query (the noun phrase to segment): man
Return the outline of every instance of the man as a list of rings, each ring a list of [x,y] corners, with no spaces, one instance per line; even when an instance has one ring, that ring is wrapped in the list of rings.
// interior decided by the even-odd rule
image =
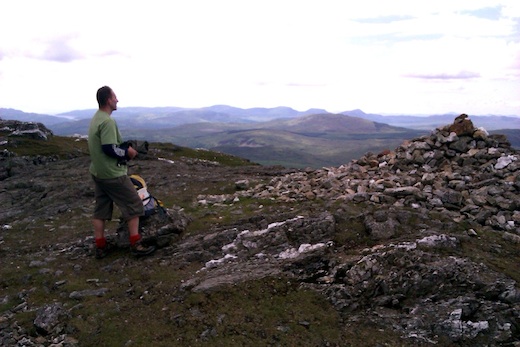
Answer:
[[[95,209],[93,215],[94,234],[96,246],[96,258],[100,259],[106,256],[110,249],[104,234],[105,221],[112,218],[114,203],[120,209],[123,219],[127,221],[132,254],[139,256],[149,255],[155,251],[155,246],[144,246],[141,242],[141,236],[139,232],[139,217],[144,214],[143,204],[127,174],[126,161],[136,157],[137,151],[131,147],[121,146],[122,139],[115,120],[111,116],[112,112],[117,110],[118,99],[112,89],[105,85],[98,90],[96,95],[99,108],[92,118],[89,129],[88,140],[91,162],[89,170],[95,183]]]

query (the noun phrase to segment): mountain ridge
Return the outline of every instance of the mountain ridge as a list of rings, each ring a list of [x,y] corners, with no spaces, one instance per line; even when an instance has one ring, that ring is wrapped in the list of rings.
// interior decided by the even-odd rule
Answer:
[[[242,109],[225,105],[217,105],[206,108],[188,109],[176,107],[164,107],[156,108],[134,107],[117,109],[113,114],[124,137],[156,142],[168,142],[187,147],[210,149],[244,157],[264,165],[276,164],[294,167],[307,167],[338,166],[368,152],[379,152],[396,146],[407,138],[426,134],[453,117],[447,115],[427,117],[389,116],[371,115],[359,110],[335,114],[316,109],[299,112],[287,107]],[[57,135],[86,135],[90,119],[95,110],[75,112],[83,118],[76,121],[69,120],[58,122],[54,116],[48,127]],[[495,127],[506,126],[520,128],[520,118],[489,117],[483,118],[471,117],[477,127],[491,124]],[[504,131],[511,139],[513,146],[520,147],[520,130],[513,129]],[[26,119],[35,115],[24,115],[18,112],[14,114]],[[0,108],[0,117],[6,117],[5,113]],[[63,114],[68,117],[73,117],[73,113]],[[393,121],[395,125],[383,121]]]
[[[396,146],[407,138],[424,134],[425,132],[396,127],[355,117],[331,114],[318,114],[291,118],[286,118],[248,124],[240,123],[202,123],[186,124],[167,129],[142,131],[126,128],[125,132],[128,136],[142,140],[174,142],[182,146],[196,148],[201,147],[243,157],[264,165],[276,164],[292,167],[316,167],[340,165],[370,151],[376,152]]]
[[[141,124],[148,125],[150,117],[161,118],[164,122],[155,127],[161,127],[165,123],[169,121],[174,125],[196,122],[215,121],[220,117],[228,122],[255,122],[266,121],[281,118],[292,118],[314,114],[340,114],[354,116],[395,126],[400,126],[423,130],[432,130],[452,119],[457,115],[452,113],[437,115],[420,116],[408,115],[383,115],[366,113],[359,109],[334,113],[321,109],[311,109],[304,111],[297,111],[289,107],[282,106],[271,108],[261,108],[261,107],[245,109],[224,105],[216,105],[208,107],[194,108],[172,107],[121,107],[113,114],[114,118],[122,120],[126,117],[130,120],[138,122],[140,117],[142,120]],[[19,110],[0,108],[0,118],[9,119],[40,122],[54,127],[53,131],[61,135],[72,135],[61,132],[60,123],[69,123],[92,117],[96,109],[77,110],[61,113],[57,115],[49,115],[33,113],[26,113]],[[478,126],[483,126],[490,130],[505,128],[520,129],[520,116],[494,115],[472,115],[468,116],[474,117]],[[71,129],[70,123],[67,128]]]

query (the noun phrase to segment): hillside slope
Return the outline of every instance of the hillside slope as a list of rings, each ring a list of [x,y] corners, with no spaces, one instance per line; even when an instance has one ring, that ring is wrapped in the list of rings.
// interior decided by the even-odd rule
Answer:
[[[129,164],[129,171],[146,178],[150,191],[164,202],[168,213],[182,226],[168,242],[162,242],[159,228],[149,242],[156,242],[160,249],[150,258],[133,259],[123,242],[117,210],[106,230],[117,249],[105,259],[94,259],[91,217],[94,193],[89,174],[85,140],[53,136],[40,139],[11,136],[3,126],[1,135],[9,138],[0,157],[0,256],[4,261],[0,270],[0,345],[49,346],[187,346],[515,346],[520,339],[520,247],[520,155],[502,135],[486,135],[466,119],[459,119],[434,133],[405,141],[390,152],[364,155],[344,165],[313,170],[298,170],[256,165],[236,157],[153,142],[148,152]],[[157,213],[151,220],[159,222],[164,217]],[[149,218],[140,225],[148,232]]]
[[[319,168],[325,166],[337,166],[370,152],[376,153],[396,147],[404,140],[426,134],[451,120],[455,115],[438,115],[425,117],[411,116],[386,116],[367,114],[360,110],[356,110],[335,114],[319,109],[311,109],[302,112],[286,107],[242,109],[225,105],[216,105],[197,109],[174,107],[125,107],[117,110],[112,116],[117,120],[124,137],[153,142],[168,142],[191,148],[205,148],[243,157],[265,165],[277,164],[297,168]],[[95,110],[80,110],[64,113],[58,117],[24,113],[14,110],[0,109],[0,117],[7,119],[17,119],[38,121],[48,125],[56,135],[86,135],[90,118]],[[483,127],[487,129],[508,128],[500,133],[507,134],[514,148],[520,148],[520,118],[501,116],[477,116],[472,118],[476,127]]]
[[[187,124],[172,128],[150,131],[126,130],[127,135],[141,140],[171,142],[187,147],[204,148],[242,157],[264,165],[282,165],[288,167],[302,168],[306,167],[317,168],[324,166],[338,166],[369,152],[377,152],[397,146],[406,139],[420,135],[425,132],[395,127],[354,117],[329,114],[318,114],[289,119],[279,119],[266,122],[249,124],[221,123],[205,123]]]

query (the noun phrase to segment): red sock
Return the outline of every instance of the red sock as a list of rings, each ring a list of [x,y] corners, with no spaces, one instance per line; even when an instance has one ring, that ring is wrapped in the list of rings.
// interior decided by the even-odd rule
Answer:
[[[105,248],[106,246],[106,238],[104,237],[100,238],[96,238],[95,240],[96,246],[98,248]]]
[[[137,235],[131,235],[130,238],[130,242],[131,246],[133,246],[141,239],[141,235],[139,234],[135,234]]]

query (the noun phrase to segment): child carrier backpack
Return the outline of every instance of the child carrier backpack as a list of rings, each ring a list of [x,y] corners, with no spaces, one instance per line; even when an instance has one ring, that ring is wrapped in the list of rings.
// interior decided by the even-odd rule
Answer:
[[[139,175],[134,174],[129,176],[137,192],[143,203],[144,211],[145,212],[144,217],[148,217],[154,214],[159,213],[166,213],[163,203],[158,199],[153,196],[148,190],[145,180]]]

